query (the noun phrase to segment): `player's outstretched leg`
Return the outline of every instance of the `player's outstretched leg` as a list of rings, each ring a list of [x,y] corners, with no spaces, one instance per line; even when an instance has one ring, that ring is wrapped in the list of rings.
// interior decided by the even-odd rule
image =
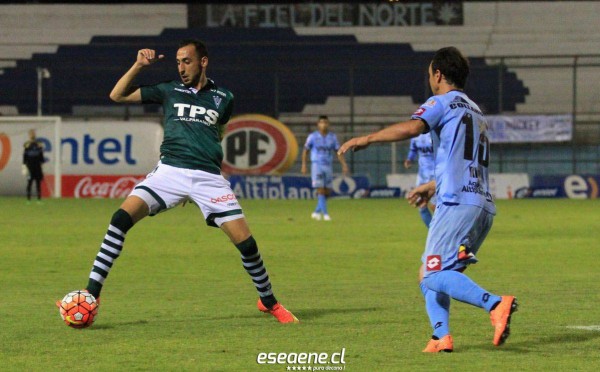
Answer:
[[[119,256],[122,250],[126,234],[134,224],[130,215],[124,209],[118,209],[113,215],[108,229],[95,260],[89,277],[89,281],[86,289],[98,300],[103,284],[111,269],[114,262]]]
[[[482,308],[491,314],[492,322],[495,328],[494,345],[498,346],[504,342],[510,333],[510,315],[517,309],[515,297],[509,296],[505,296],[501,297],[490,293],[486,291],[465,275],[456,271],[445,270],[431,274],[423,279],[423,284],[428,288],[437,292],[445,293],[454,299]]]
[[[493,343],[496,347],[502,345],[510,335],[510,326],[511,316],[518,308],[518,304],[516,298],[513,296],[502,296],[502,300],[490,312],[490,317],[492,325],[495,329]]]
[[[245,269],[251,277],[259,295],[257,306],[260,311],[271,314],[281,323],[297,323],[298,319],[289,311],[278,302],[273,294],[270,280],[254,238],[252,236],[236,245],[241,254],[242,263]]]
[[[420,287],[425,300],[426,309],[433,331],[432,337],[423,352],[453,352],[453,342],[452,337],[449,333],[449,319],[450,297],[445,294],[436,292],[429,289],[421,282]]]

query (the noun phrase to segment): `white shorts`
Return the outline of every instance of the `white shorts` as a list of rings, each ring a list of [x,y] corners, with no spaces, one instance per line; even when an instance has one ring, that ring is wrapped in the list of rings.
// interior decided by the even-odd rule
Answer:
[[[130,194],[138,197],[145,201],[149,208],[151,216],[170,209],[186,201],[191,200],[199,207],[208,226],[220,227],[222,223],[244,217],[241,207],[227,180],[220,175],[216,175],[205,171],[173,167],[159,162],[156,168],[148,174],[145,180],[136,185]]]

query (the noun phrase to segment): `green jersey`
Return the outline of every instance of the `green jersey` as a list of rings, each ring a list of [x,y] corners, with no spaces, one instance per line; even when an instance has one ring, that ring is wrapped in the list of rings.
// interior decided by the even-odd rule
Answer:
[[[143,103],[158,103],[162,104],[164,116],[164,139],[160,148],[162,163],[176,167],[200,170],[215,174],[220,174],[221,164],[223,157],[223,150],[220,142],[226,124],[231,116],[234,98],[232,93],[225,89],[217,87],[213,81],[209,79],[207,84],[199,91],[193,88],[189,88],[180,82],[176,81],[165,82],[154,85],[140,87]]]

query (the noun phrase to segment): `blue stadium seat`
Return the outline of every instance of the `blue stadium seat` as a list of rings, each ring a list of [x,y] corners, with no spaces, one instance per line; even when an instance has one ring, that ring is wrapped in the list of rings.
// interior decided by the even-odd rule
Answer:
[[[44,83],[46,102],[52,103],[43,110],[47,114],[71,115],[74,106],[90,105],[94,106],[111,105],[108,95],[115,82],[134,61],[136,50],[145,47],[154,48],[166,55],[166,60],[145,71],[138,79],[141,84],[178,78],[174,58],[177,40],[196,37],[205,41],[209,49],[210,62],[208,75],[221,85],[233,91],[236,97],[236,113],[256,112],[274,115],[280,112],[299,112],[307,104],[323,103],[330,96],[346,96],[352,94],[356,96],[411,96],[416,106],[429,96],[425,67],[435,51],[416,52],[407,44],[359,43],[354,36],[300,36],[290,29],[165,29],[160,36],[95,36],[88,45],[61,46],[55,54],[34,54],[31,60],[19,60],[15,68],[6,68],[4,74],[0,76],[0,92],[11,92],[3,95],[3,104],[17,106],[20,114],[36,113],[36,67],[41,66],[50,69],[52,78]],[[500,105],[497,95],[500,74],[504,91],[502,102],[502,111],[516,111],[516,103],[524,103],[528,90],[514,73],[487,65],[483,58],[471,58],[472,78],[466,90],[487,113],[497,113]],[[155,112],[157,107],[147,107],[145,112]]]

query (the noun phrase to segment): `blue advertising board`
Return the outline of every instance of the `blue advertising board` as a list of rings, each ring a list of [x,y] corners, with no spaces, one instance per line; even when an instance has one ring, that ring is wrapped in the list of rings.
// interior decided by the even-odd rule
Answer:
[[[234,175],[229,178],[230,185],[233,191],[238,198],[247,199],[311,199],[316,197],[316,191],[312,187],[310,177],[302,176],[272,176],[268,175],[260,176],[248,176]],[[350,198],[359,197],[365,194],[369,189],[369,179],[365,176],[354,176],[350,177],[342,176],[338,176],[334,178],[332,186],[332,197],[345,197]]]

